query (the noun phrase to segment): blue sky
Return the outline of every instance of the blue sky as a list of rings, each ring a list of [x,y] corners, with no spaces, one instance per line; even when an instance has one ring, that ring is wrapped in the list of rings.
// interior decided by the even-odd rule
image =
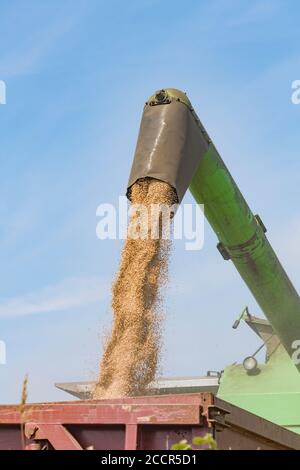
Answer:
[[[299,145],[300,107],[291,103],[292,81],[300,78],[299,20],[300,6],[296,0],[189,0],[183,4],[179,1],[133,0],[129,2],[93,0],[12,0],[0,4],[0,77],[7,85],[7,104],[0,106],[1,145],[0,200],[0,339],[7,344],[7,365],[0,365],[0,403],[18,402],[24,375],[29,373],[29,400],[36,401],[69,399],[67,395],[53,388],[55,382],[93,379],[97,375],[103,334],[110,324],[110,285],[117,268],[122,243],[118,241],[101,241],[96,238],[96,207],[103,202],[116,203],[125,190],[136,140],[143,104],[155,89],[173,86],[185,90],[254,212],[259,213],[268,229],[268,235],[296,287],[300,286]],[[246,326],[235,331],[230,327],[245,304],[258,316],[261,312],[231,264],[223,261],[216,249],[216,237],[206,223],[204,250],[187,252],[182,242],[175,242],[171,263],[171,276],[166,303],[165,337],[161,370],[164,375],[200,375],[209,370],[217,370],[252,353],[260,343]],[[188,193],[184,202],[193,202]]]

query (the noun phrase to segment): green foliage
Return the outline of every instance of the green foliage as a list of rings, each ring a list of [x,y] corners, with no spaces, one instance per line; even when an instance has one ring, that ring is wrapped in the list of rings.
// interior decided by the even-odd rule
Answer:
[[[193,438],[193,444],[198,446],[202,446],[203,445],[207,446],[206,449],[211,450],[217,450],[217,445],[215,440],[212,436],[212,435],[208,433],[203,437],[197,437]]]
[[[172,444],[171,450],[192,450],[192,446],[186,441],[188,440],[181,440],[180,442],[173,445]]]
[[[182,440],[176,444],[172,445],[171,450],[192,450],[194,449],[193,445],[196,446],[201,447],[201,450],[217,450],[217,446],[216,442],[212,436],[212,435],[208,433],[203,437],[197,437],[193,438],[192,443],[192,445],[188,443],[188,441],[186,440]]]

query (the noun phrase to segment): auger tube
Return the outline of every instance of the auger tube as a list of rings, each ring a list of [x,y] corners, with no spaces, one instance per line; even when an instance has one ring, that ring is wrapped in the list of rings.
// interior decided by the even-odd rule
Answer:
[[[204,205],[205,215],[219,240],[218,248],[224,259],[231,260],[263,311],[295,365],[300,372],[300,356],[297,352],[300,346],[300,297],[279,261],[265,234],[266,230],[259,216],[254,215],[195,112],[187,96],[181,91],[174,89],[166,89],[156,92],[147,102],[144,109],[136,151],[128,186],[128,194],[130,198],[130,187],[140,178],[151,177],[166,181],[176,189],[179,203],[185,192],[189,188],[197,203]]]

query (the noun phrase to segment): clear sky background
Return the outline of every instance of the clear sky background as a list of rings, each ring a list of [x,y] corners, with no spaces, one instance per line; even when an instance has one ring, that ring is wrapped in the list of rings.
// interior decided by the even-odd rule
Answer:
[[[180,1],[136,0],[126,1],[78,0],[13,0],[0,3],[0,78],[7,84],[7,104],[0,107],[0,339],[7,344],[7,364],[0,366],[0,403],[19,402],[23,377],[29,373],[29,401],[68,400],[68,395],[55,389],[54,382],[94,379],[97,375],[103,332],[110,324],[110,284],[117,269],[122,243],[118,241],[99,241],[96,237],[96,207],[103,202],[116,203],[120,194],[124,194],[135,146],[143,104],[149,95],[158,88],[173,87],[185,90],[254,212],[259,213],[268,229],[268,236],[297,288],[300,284],[300,242],[299,187],[300,107],[291,103],[291,82],[300,78],[300,4],[295,0],[194,0]],[[172,258],[170,286],[167,293],[164,349],[161,373],[168,376],[203,375],[208,370],[217,370],[254,352],[261,341],[245,326],[233,331],[231,325],[246,304],[255,315],[263,315],[230,262],[224,262],[216,248],[217,238],[206,223],[204,250],[187,252],[182,242],[175,242]],[[188,193],[184,202],[193,202]]]

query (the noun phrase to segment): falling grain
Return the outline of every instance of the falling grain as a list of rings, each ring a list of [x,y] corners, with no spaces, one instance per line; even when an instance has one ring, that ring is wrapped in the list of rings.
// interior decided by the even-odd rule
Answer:
[[[154,380],[159,360],[161,341],[161,296],[162,288],[166,285],[168,270],[168,261],[170,250],[170,240],[164,240],[162,219],[159,218],[160,225],[157,239],[151,237],[150,213],[154,205],[162,205],[170,207],[176,202],[176,193],[168,183],[148,178],[136,182],[131,189],[131,200],[133,204],[142,204],[147,210],[144,218],[139,218],[140,225],[138,229],[147,237],[135,239],[132,235],[137,226],[137,214],[131,216],[128,229],[128,236],[123,249],[119,270],[112,291],[113,326],[111,333],[106,342],[104,354],[101,363],[99,379],[94,392],[94,398],[109,398],[138,395],[142,394],[149,383]]]

